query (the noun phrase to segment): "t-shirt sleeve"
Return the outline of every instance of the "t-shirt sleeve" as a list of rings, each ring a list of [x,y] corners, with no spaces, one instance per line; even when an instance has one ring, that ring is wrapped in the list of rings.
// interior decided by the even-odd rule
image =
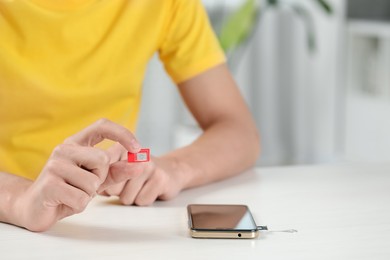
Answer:
[[[159,51],[159,55],[167,71],[175,82],[179,83],[191,78],[219,64],[225,62],[225,55],[212,29],[206,12],[200,0],[173,0],[168,12],[167,21],[163,38]]]

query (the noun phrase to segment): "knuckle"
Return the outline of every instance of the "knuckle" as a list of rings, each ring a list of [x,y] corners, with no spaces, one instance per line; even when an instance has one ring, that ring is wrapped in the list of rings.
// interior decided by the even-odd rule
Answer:
[[[160,184],[165,183],[166,181],[166,175],[159,173],[161,172],[156,171],[153,175],[153,180],[154,178],[155,183]]]
[[[164,187],[168,182],[168,176],[162,172],[157,170],[156,171],[155,170],[150,178],[152,180],[150,180],[155,188],[156,189],[160,189]]]
[[[83,212],[85,210],[91,199],[88,195],[84,194],[86,195],[79,196],[81,197],[78,200],[78,202],[74,209],[73,209],[76,214],[79,213]]]
[[[95,174],[93,178],[90,182],[90,186],[88,190],[88,194],[92,195],[97,193],[95,192],[99,191],[98,190],[102,183],[101,179],[97,176]]]
[[[110,163],[110,157],[108,153],[109,152],[107,152],[103,150],[99,150],[100,152],[98,154],[98,158],[100,162],[104,165],[109,165]]]
[[[73,144],[74,143],[73,138],[73,136],[69,137],[66,137],[68,138],[64,139],[63,143],[66,144]]]
[[[63,143],[58,145],[53,149],[51,156],[52,157],[56,158],[61,157],[67,157],[72,154],[75,150],[76,146],[73,144],[67,143]]]
[[[106,125],[111,123],[111,121],[106,118],[103,118],[99,119],[97,122],[96,120],[96,124],[98,127],[102,127],[106,126]]]
[[[51,160],[48,160],[45,166],[45,171],[49,173],[49,174],[53,174],[53,173],[57,172],[60,167],[61,163],[60,161],[53,159],[49,159]]]
[[[94,192],[96,192],[102,183],[99,177],[95,175],[92,177],[94,178],[92,182],[91,183],[93,187],[94,188],[92,188]]]
[[[110,122],[110,120],[106,118],[101,118],[97,121],[99,125],[100,124],[105,124]]]
[[[52,154],[54,157],[63,156],[66,152],[68,146],[64,144],[59,144],[61,145],[57,145],[53,150]]]
[[[108,172],[109,166],[110,168],[111,158],[107,152],[103,150],[97,150],[94,155],[93,164],[95,164],[97,169],[99,169],[99,171],[106,172]]]

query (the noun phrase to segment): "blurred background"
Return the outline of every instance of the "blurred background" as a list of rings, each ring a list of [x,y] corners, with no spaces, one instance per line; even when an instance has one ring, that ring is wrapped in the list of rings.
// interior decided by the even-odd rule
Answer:
[[[262,140],[262,154],[258,161],[258,166],[325,163],[345,161],[390,161],[390,0],[203,0],[214,29],[227,55],[229,66],[256,121]],[[182,103],[174,85],[156,56],[150,61],[143,89],[143,100],[137,132],[138,138],[145,147],[150,147],[155,155],[160,155],[170,150],[191,143],[200,133],[200,129]]]

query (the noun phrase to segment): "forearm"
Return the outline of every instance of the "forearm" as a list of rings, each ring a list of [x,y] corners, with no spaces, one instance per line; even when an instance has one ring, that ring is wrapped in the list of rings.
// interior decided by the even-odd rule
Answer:
[[[253,166],[257,159],[260,153],[259,136],[252,120],[249,118],[245,119],[232,119],[220,120],[206,128],[203,134],[195,142],[190,145],[172,152],[163,157],[174,162],[172,170],[181,180],[183,189],[197,186],[222,179],[239,173]]]
[[[31,181],[21,177],[14,175],[2,172],[0,172],[0,222],[3,222],[12,224],[19,225],[18,220],[18,213],[15,209],[16,200],[24,190],[28,188],[31,183]]]
[[[252,116],[226,64],[220,64],[192,78],[178,84],[179,89],[184,101],[192,114],[204,131],[203,135],[190,145],[166,155],[166,161],[173,162],[170,170],[183,189],[192,187],[219,180],[239,173],[253,166],[259,155],[259,136]]]

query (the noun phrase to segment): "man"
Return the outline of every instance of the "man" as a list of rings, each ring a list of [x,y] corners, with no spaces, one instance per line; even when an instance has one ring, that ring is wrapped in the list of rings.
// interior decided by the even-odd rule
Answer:
[[[33,231],[45,231],[62,218],[83,211],[96,194],[119,197],[123,204],[149,205],[157,199],[166,200],[175,196],[182,190],[222,179],[241,172],[254,165],[259,153],[259,142],[256,128],[249,111],[225,64],[224,56],[210,28],[206,14],[199,0],[84,0],[62,1],[40,0],[10,1],[0,0],[0,153],[0,221],[23,227]],[[127,151],[138,152],[141,147],[133,133],[135,128],[141,96],[141,85],[147,62],[156,51],[179,90],[182,97],[204,132],[194,143],[160,157],[153,157],[149,163],[126,163]],[[112,140],[111,144],[99,144],[105,140]]]

